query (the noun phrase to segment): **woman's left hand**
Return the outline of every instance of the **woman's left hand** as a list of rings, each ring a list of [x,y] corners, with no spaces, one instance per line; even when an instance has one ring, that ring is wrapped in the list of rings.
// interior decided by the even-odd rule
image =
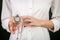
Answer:
[[[47,28],[54,29],[54,25],[52,21],[48,20],[44,20],[35,18],[30,16],[26,16],[28,17],[23,17],[24,26],[26,27],[29,26],[41,26]]]
[[[40,20],[36,18],[29,16],[27,16],[23,18],[24,20],[25,27],[26,26],[38,26],[42,25],[43,21],[44,20]]]

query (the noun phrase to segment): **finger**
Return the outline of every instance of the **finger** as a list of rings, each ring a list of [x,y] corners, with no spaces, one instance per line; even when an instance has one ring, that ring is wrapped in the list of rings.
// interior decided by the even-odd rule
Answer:
[[[11,32],[12,34],[14,32],[12,27],[9,28]]]
[[[8,26],[10,30],[10,32],[12,28],[10,28],[11,26],[12,18],[11,18],[8,24]]]
[[[32,21],[30,19],[26,19],[23,21]]]
[[[10,29],[11,32],[13,32],[13,24],[14,20],[15,19],[11,18],[8,25]]]
[[[10,27],[11,34],[12,32],[14,34],[17,29],[16,27]]]
[[[29,23],[24,25],[26,27],[28,27],[33,25],[33,23]]]
[[[14,17],[13,16],[10,20],[12,23],[14,21]]]
[[[29,16],[23,16],[23,18],[22,16],[23,20],[27,19],[31,19],[31,17]]]
[[[15,22],[13,17],[12,17],[9,22],[10,25],[13,25],[14,21]]]
[[[21,20],[20,23],[23,23],[23,18],[24,17],[20,16]]]

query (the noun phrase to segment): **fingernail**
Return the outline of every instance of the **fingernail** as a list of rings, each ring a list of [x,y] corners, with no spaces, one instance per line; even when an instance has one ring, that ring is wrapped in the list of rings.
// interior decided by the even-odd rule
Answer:
[[[25,25],[24,27],[26,27]]]

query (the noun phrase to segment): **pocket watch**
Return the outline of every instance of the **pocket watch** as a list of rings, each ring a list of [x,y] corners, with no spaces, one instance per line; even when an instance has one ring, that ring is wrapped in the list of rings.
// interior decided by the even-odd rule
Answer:
[[[14,17],[15,24],[14,22],[15,25],[19,23],[21,20],[21,19],[18,14]]]

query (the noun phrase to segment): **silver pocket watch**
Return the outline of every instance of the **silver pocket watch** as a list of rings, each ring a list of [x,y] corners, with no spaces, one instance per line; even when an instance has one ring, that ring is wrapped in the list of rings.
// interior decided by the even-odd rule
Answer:
[[[21,19],[18,14],[14,17],[14,18],[15,23],[13,24],[17,25],[20,21],[21,23]]]

